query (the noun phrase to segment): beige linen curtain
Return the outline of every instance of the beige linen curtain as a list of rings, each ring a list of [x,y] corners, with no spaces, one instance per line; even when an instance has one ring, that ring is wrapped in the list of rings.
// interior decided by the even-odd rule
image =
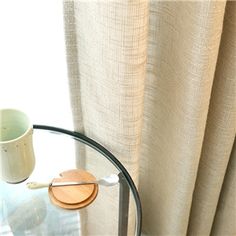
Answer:
[[[233,148],[236,129],[236,1],[143,1],[113,0],[109,1],[64,1],[65,27],[69,81],[75,129],[82,132],[101,143],[117,156],[128,169],[138,186],[143,206],[143,232],[147,235],[236,235],[236,144]],[[91,229],[86,232],[92,235],[104,235],[101,230],[95,231]],[[110,235],[115,235],[114,228],[111,222]],[[92,167],[95,163],[85,163]]]

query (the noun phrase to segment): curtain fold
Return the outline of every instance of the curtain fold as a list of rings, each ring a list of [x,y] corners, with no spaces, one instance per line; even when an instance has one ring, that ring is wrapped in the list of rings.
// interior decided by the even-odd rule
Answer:
[[[236,235],[234,224],[235,212],[229,207],[235,205],[235,195],[234,154],[232,150],[236,129],[236,2],[216,1],[191,1],[187,2],[167,1],[71,1],[64,0],[65,31],[68,67],[68,73],[75,130],[82,132],[104,145],[126,166],[139,188],[143,207],[143,231],[148,235]],[[101,219],[97,219],[93,228],[87,224],[84,234],[91,235],[102,235]],[[86,162],[81,163],[78,157],[78,166],[95,171],[97,163],[88,158]],[[82,150],[78,147],[78,156],[84,155],[89,156],[94,155],[88,150]],[[107,201],[111,203],[116,201],[116,193],[107,194]],[[110,235],[117,235],[110,221]],[[108,166],[103,166],[100,171],[101,175],[107,171]],[[131,208],[130,210],[131,226],[134,216]],[[94,218],[99,210],[99,202],[98,209],[94,209]],[[86,223],[94,219],[86,218]],[[112,212],[105,212],[112,217]]]
[[[198,169],[198,173],[194,191],[192,206],[189,225],[189,233],[209,235],[213,222],[220,193],[234,140],[235,132],[235,108],[236,68],[235,63],[232,63],[236,57],[236,5],[229,1],[226,6],[225,16],[220,48],[216,68],[213,86],[211,96],[211,100],[208,115],[200,161]]]
[[[223,186],[221,192],[220,198],[218,204],[212,229],[211,234],[212,235],[216,236],[225,235],[235,235],[236,229],[235,218],[236,220],[236,199],[235,195],[236,181],[236,141],[235,139],[230,159],[224,180]]]
[[[74,115],[75,129],[83,132],[90,137],[101,143],[116,156],[120,159],[122,163],[126,166],[136,183],[138,178],[138,159],[139,155],[143,109],[144,89],[145,81],[146,55],[148,24],[148,3],[145,1],[113,1],[109,2],[101,1],[90,2],[78,1],[65,1],[64,3],[67,52],[67,60],[69,60],[68,73],[70,82],[72,106]],[[96,205],[91,206],[88,211],[84,233],[88,235],[103,235],[104,233],[102,225],[106,226],[106,235],[117,235],[117,224],[114,225],[114,220],[118,216],[116,207],[119,195],[111,190],[105,193],[105,189],[100,189],[99,195],[96,201]],[[86,149],[83,155],[86,155],[87,160],[82,167],[102,176],[113,172],[109,164],[104,164],[104,161],[99,158],[92,158],[95,154]],[[130,208],[130,224],[129,235],[135,234],[130,230],[134,229],[134,211]],[[104,201],[107,202],[107,209],[102,209],[104,217],[98,219],[96,212],[100,212]],[[81,163],[80,159],[81,153],[78,153],[78,160],[79,168]],[[103,222],[104,219],[109,222]],[[77,69],[73,69],[76,65]],[[92,210],[93,214],[89,214]]]
[[[147,80],[145,89],[144,122],[142,148],[140,171],[141,171],[140,184],[140,191],[143,202],[144,218],[144,230],[153,235],[185,235],[187,230],[193,191],[197,174],[201,150],[204,136],[209,103],[222,30],[225,2],[159,2],[153,1],[150,6],[149,42],[147,66]]]

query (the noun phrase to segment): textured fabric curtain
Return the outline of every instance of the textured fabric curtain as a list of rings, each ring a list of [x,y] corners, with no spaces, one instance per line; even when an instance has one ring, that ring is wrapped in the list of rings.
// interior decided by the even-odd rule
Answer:
[[[149,235],[236,235],[236,147],[234,143],[236,128],[236,2],[216,1],[177,2],[171,1],[124,1],[64,1],[65,27],[69,81],[75,129],[98,141],[110,150],[128,169],[138,186],[143,206],[143,232]],[[87,234],[102,235],[102,231],[94,231],[88,228]],[[79,163],[93,168],[97,163]],[[109,235],[115,235],[113,224]],[[132,209],[129,217],[132,218]]]

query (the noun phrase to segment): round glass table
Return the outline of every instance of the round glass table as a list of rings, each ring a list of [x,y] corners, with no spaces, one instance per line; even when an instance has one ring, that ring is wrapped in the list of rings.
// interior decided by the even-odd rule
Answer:
[[[0,181],[0,235],[51,235],[117,235],[121,236],[130,235],[141,235],[142,210],[139,195],[134,183],[128,172],[120,162],[105,148],[102,145],[80,133],[67,130],[55,127],[39,125],[34,125],[33,143],[36,161],[35,169],[29,178],[24,182],[17,184],[10,184]],[[90,173],[98,179],[111,174],[117,174],[119,178],[119,183],[114,186],[99,186],[96,198],[87,206],[83,208],[75,210],[67,210],[53,204],[49,196],[48,188],[34,189],[28,189],[25,183],[33,181],[44,182],[49,182],[63,172],[72,169],[80,169],[85,170]]]

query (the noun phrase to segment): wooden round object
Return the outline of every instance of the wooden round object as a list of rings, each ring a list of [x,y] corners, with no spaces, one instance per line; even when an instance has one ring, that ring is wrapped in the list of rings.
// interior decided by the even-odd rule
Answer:
[[[50,186],[49,189],[49,196],[52,202],[53,203],[58,206],[63,208],[70,209],[78,209],[86,206],[93,202],[97,195],[98,191],[98,185],[96,184],[90,184],[92,185],[88,185],[66,186],[60,186],[56,187]],[[79,170],[75,169],[76,170],[72,170],[66,171],[60,174],[61,178],[56,178],[51,182],[57,182],[78,181],[91,181],[95,180],[95,177],[91,174],[83,170]]]
[[[60,201],[67,204],[77,204],[84,201],[91,196],[94,190],[94,184],[90,184],[92,185],[85,185],[69,186],[51,187],[51,190],[55,198]],[[60,174],[61,178],[56,178],[51,181],[54,183],[60,182],[81,181],[92,181],[96,178],[89,173],[85,171],[81,170],[69,170],[71,171],[67,171]]]

